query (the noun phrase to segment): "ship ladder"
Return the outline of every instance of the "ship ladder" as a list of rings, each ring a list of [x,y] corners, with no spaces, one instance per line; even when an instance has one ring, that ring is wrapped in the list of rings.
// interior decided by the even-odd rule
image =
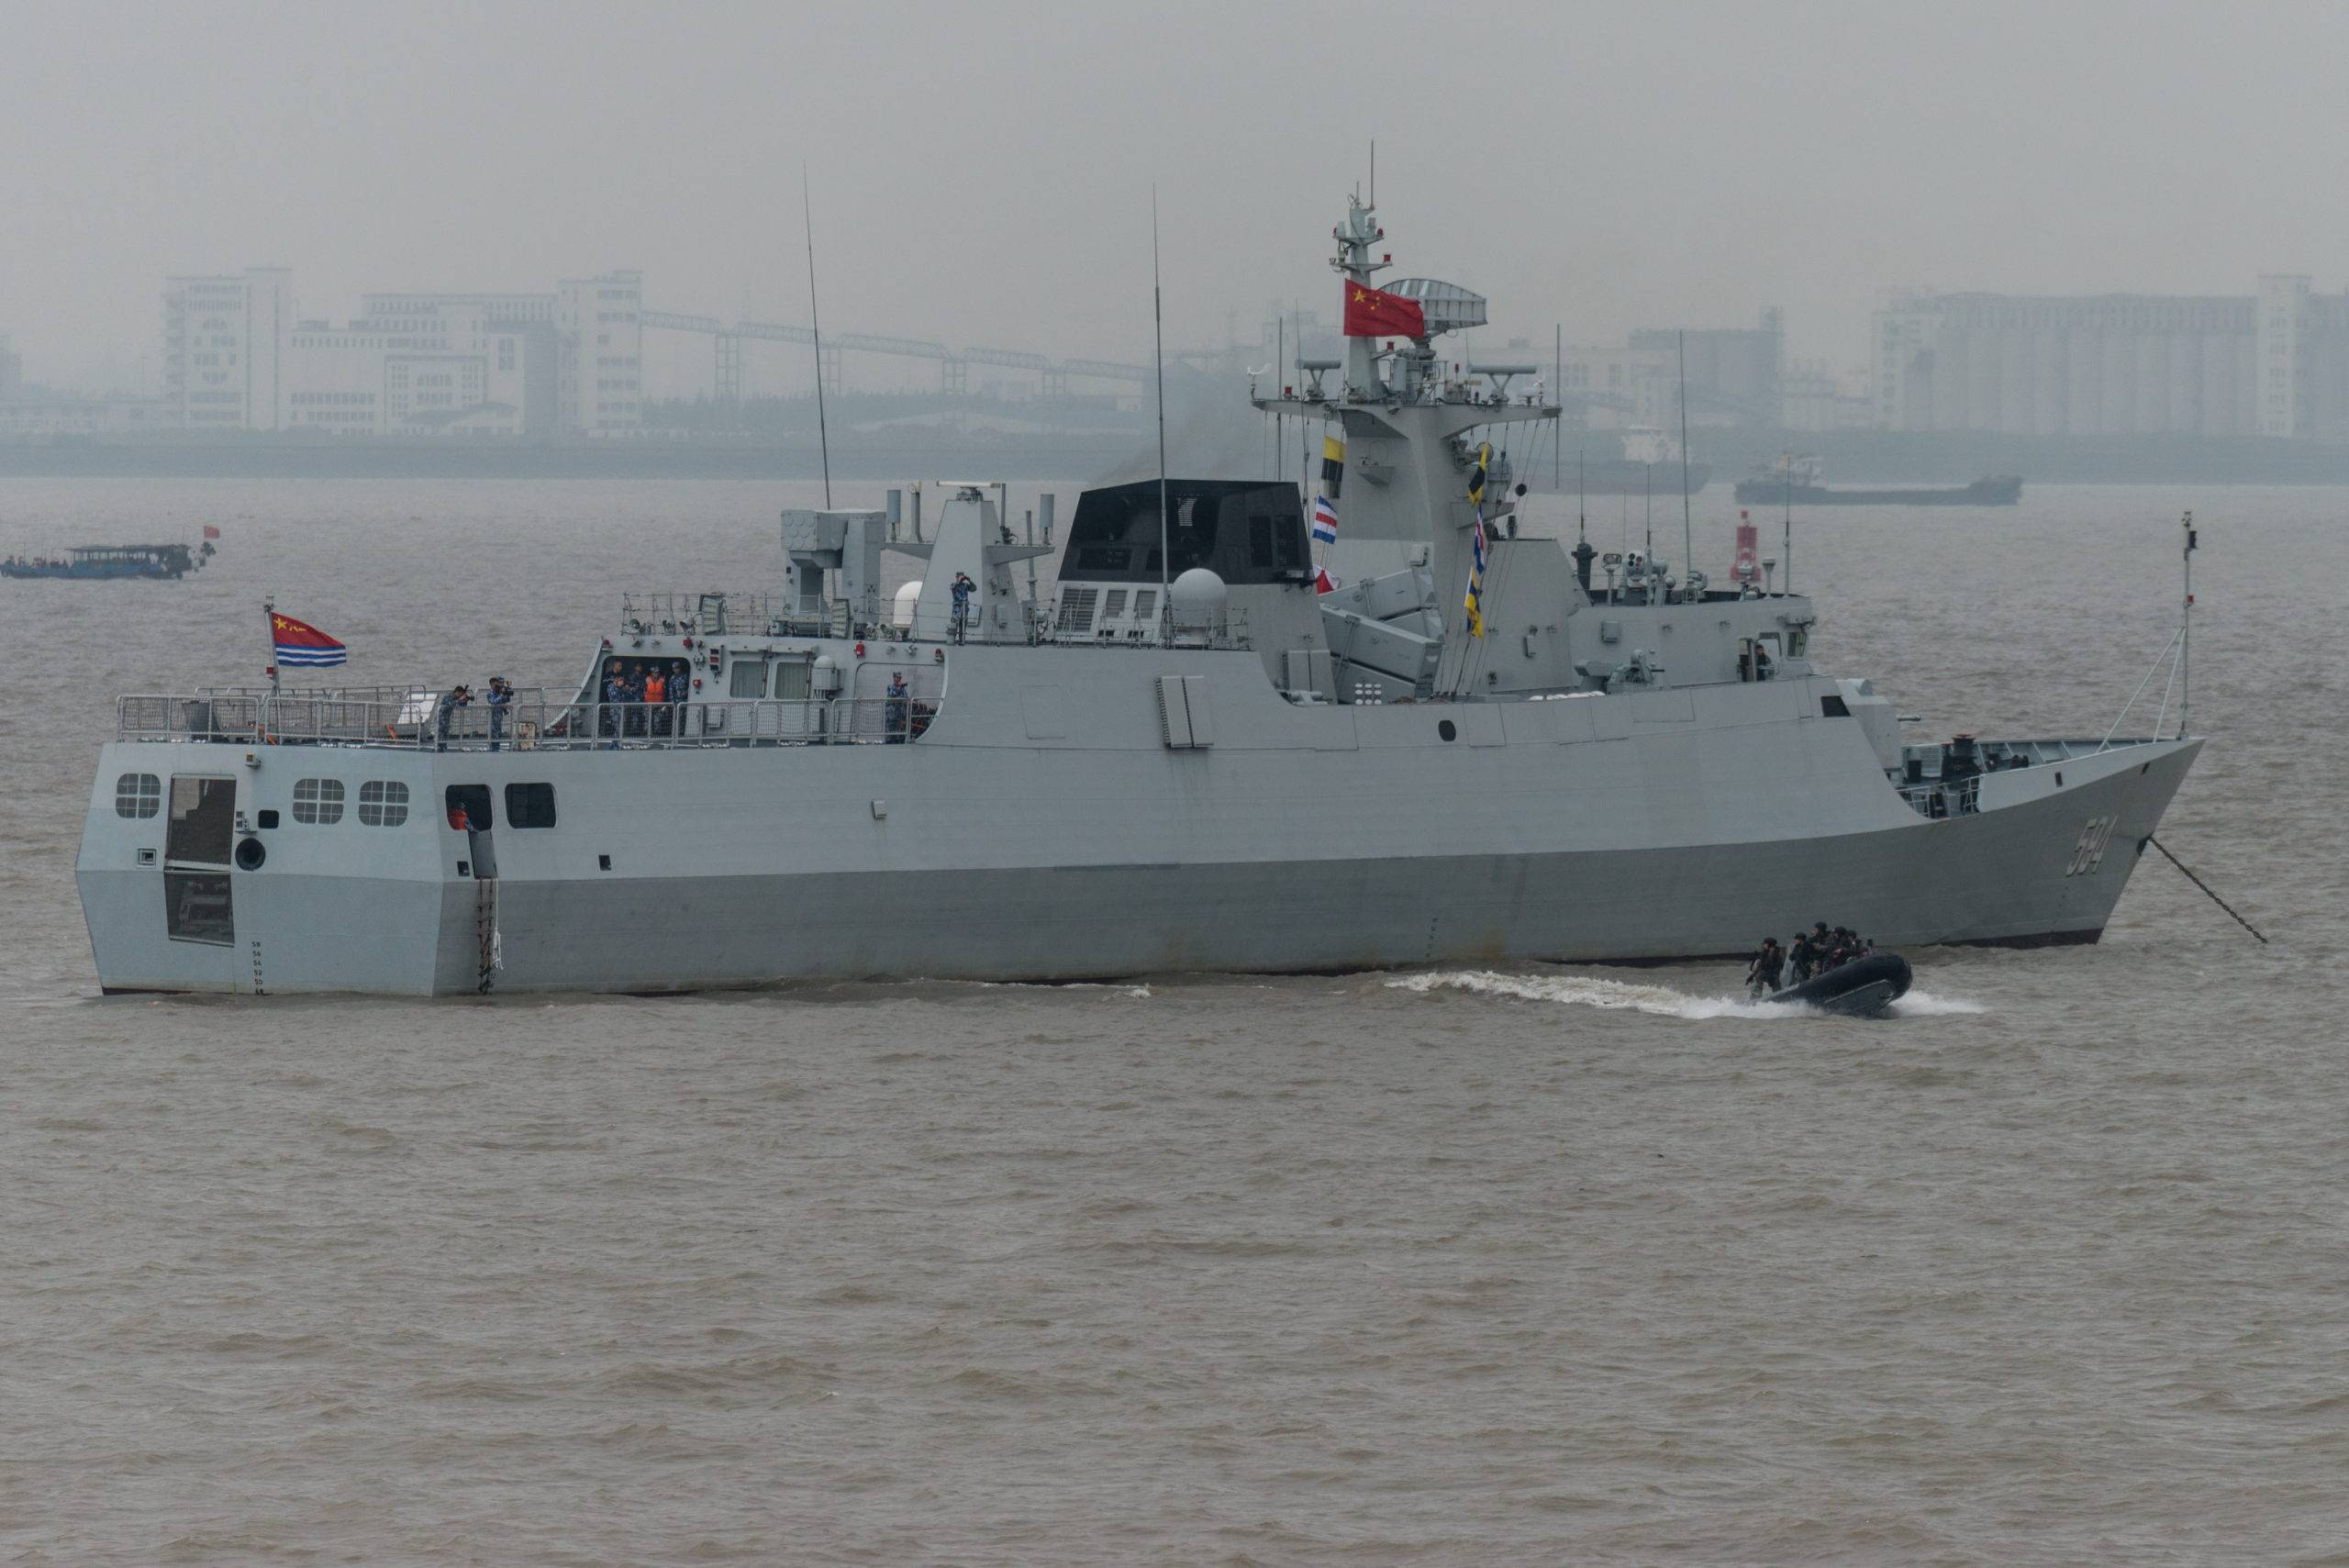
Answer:
[[[498,924],[498,883],[495,877],[476,880],[477,991],[485,995],[492,990],[496,973],[502,966],[502,937]]]

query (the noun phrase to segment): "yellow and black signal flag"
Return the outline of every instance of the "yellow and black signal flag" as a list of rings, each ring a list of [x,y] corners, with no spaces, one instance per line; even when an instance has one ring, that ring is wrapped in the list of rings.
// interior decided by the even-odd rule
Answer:
[[[1345,442],[1337,437],[1329,437],[1325,439],[1321,473],[1322,495],[1333,501],[1340,499],[1345,456]]]
[[[1486,564],[1486,529],[1482,514],[1482,505],[1492,452],[1490,443],[1480,443],[1475,464],[1469,478],[1468,494],[1474,511],[1472,567],[1464,604],[1464,607],[1470,635],[1481,639],[1486,636],[1482,606],[1483,581]]]
[[[1480,639],[1486,636],[1482,606],[1483,580],[1486,564],[1486,534],[1480,506],[1475,516],[1472,567],[1464,604],[1468,628],[1473,637]]]

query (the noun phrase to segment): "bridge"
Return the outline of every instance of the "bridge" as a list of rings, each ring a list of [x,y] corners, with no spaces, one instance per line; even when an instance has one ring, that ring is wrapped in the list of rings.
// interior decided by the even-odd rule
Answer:
[[[1067,396],[1072,380],[1140,385],[1150,384],[1154,373],[1151,366],[1100,359],[1055,360],[1034,352],[985,347],[955,349],[937,341],[856,332],[834,333],[824,336],[820,371],[827,387],[841,385],[841,356],[852,352],[934,361],[940,366],[940,392],[956,395],[968,390],[969,368],[974,365],[1015,369],[1037,373],[1045,397]],[[729,324],[715,317],[647,310],[640,312],[640,325],[647,329],[706,335],[713,339],[717,395],[720,401],[739,402],[742,394],[743,348],[751,340],[814,346],[816,336],[810,327],[740,320]]]

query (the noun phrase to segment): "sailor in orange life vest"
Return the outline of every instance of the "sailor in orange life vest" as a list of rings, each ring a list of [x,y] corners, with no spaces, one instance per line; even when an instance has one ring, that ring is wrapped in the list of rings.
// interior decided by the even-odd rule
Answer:
[[[656,662],[646,665],[641,700],[646,704],[647,726],[648,733],[666,734],[668,728],[668,713],[660,706],[666,703],[667,676],[662,665]]]

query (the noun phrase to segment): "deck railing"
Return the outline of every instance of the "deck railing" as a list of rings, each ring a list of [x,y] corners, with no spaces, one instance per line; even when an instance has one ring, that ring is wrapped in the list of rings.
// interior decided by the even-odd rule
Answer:
[[[927,697],[733,700],[653,704],[551,701],[541,690],[518,690],[513,702],[495,708],[479,700],[449,712],[444,725],[438,692],[373,687],[351,691],[268,694],[242,691],[128,695],[117,698],[117,739],[248,745],[317,745],[415,750],[617,750],[902,743],[920,740],[938,709]]]

